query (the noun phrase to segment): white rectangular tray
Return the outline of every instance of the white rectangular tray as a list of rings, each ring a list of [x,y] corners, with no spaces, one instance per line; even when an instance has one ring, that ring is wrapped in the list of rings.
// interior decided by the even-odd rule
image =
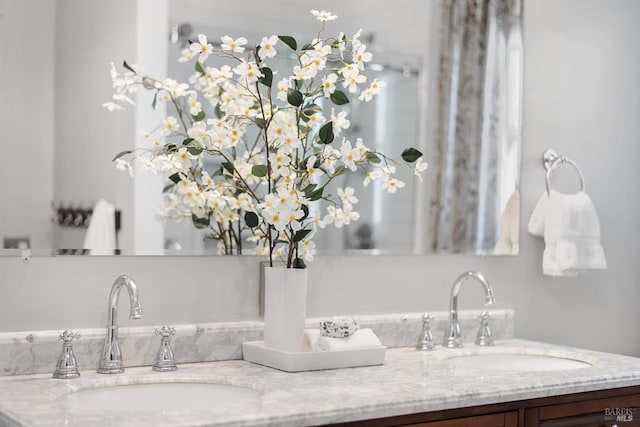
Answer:
[[[247,361],[282,370],[288,372],[296,372],[344,368],[379,365],[384,364],[386,350],[385,346],[363,348],[359,349],[318,352],[287,352],[266,348],[263,341],[243,342],[243,359]]]

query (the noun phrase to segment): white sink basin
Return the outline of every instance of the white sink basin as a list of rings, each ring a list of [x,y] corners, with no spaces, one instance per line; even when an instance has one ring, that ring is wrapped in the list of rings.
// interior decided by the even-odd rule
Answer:
[[[64,396],[59,401],[65,410],[73,412],[93,412],[108,411],[112,413],[132,413],[157,412],[163,409],[168,409],[173,412],[183,412],[196,411],[203,412],[225,410],[236,408],[252,408],[260,405],[262,394],[257,390],[229,385],[202,383],[151,383],[149,384],[134,384],[111,386],[81,390]]]
[[[444,359],[444,363],[457,368],[463,368],[476,369],[486,371],[552,371],[569,370],[587,368],[593,366],[585,361],[562,357],[549,355],[515,354],[495,354],[481,354],[454,356]]]

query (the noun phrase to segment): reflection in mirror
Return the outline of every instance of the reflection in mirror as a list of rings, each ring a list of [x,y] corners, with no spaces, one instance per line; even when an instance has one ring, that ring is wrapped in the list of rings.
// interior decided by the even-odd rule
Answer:
[[[91,210],[101,198],[110,202],[118,216],[118,251],[124,254],[216,254],[216,242],[207,242],[193,227],[155,221],[163,181],[142,171],[132,178],[114,168],[111,160],[116,153],[147,144],[138,130],[154,128],[166,114],[163,105],[152,111],[150,95],[139,93],[136,107],[125,112],[110,113],[101,106],[112,95],[108,64],[124,61],[146,65],[146,74],[171,77],[186,82],[191,71],[176,61],[185,42],[203,32],[213,40],[227,34],[246,37],[253,43],[264,35],[287,33],[302,40],[311,39],[309,6],[302,2],[242,0],[235,2],[183,0],[132,1],[60,0],[4,0],[0,23],[1,101],[0,118],[7,158],[24,159],[24,145],[7,143],[28,139],[28,162],[10,162],[0,170],[0,195],[5,202],[0,234],[4,247],[30,247],[34,254],[83,253],[88,223],[81,213]],[[420,182],[410,170],[400,171],[407,186],[393,196],[374,185],[357,190],[361,220],[348,227],[317,235],[318,253],[517,253],[517,241],[503,239],[518,221],[518,211],[506,201],[518,191],[522,54],[519,32],[520,10],[505,0],[466,2],[398,0],[391,9],[370,7],[370,0],[329,1],[321,5],[340,17],[327,25],[328,31],[352,34],[361,28],[375,59],[369,74],[387,82],[387,89],[372,103],[349,103],[349,138],[362,137],[369,146],[386,153],[397,153],[409,146],[421,148],[430,167]],[[39,55],[30,55],[16,43],[6,43],[20,33],[24,43],[40,46]],[[461,26],[466,16],[476,16],[476,25]],[[484,86],[480,99],[468,94]],[[339,186],[358,185],[353,178]],[[476,50],[486,42],[486,52]]]
[[[435,140],[435,189],[432,197],[431,240],[432,248],[438,252],[464,252],[510,254],[518,254],[519,206],[519,155],[521,132],[522,77],[523,53],[521,31],[521,0],[462,1],[448,0],[443,4],[441,21],[443,25],[440,54],[438,119]]]

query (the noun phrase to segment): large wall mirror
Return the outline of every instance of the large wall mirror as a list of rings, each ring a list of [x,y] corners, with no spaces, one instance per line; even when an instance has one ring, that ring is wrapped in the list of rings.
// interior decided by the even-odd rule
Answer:
[[[35,255],[89,254],[83,247],[91,210],[100,199],[115,205],[119,255],[215,255],[218,247],[192,226],[158,221],[155,217],[163,185],[162,179],[139,171],[133,178],[115,168],[111,160],[116,153],[136,147],[143,138],[139,131],[156,125],[167,111],[150,107],[152,99],[141,93],[136,106],[126,111],[108,112],[102,105],[111,98],[110,63],[139,63],[150,74],[188,82],[193,67],[178,62],[181,50],[201,32],[214,41],[227,34],[257,43],[263,35],[284,34],[303,40],[314,38],[317,23],[309,10],[317,8],[331,10],[339,20],[327,22],[327,32],[352,34],[362,28],[362,39],[375,57],[368,69],[372,76],[388,83],[383,93],[373,103],[351,102],[347,107],[351,123],[347,132],[351,138],[362,137],[368,145],[386,153],[399,153],[406,147],[419,147],[430,167],[421,181],[408,169],[399,173],[406,187],[392,195],[375,184],[363,189],[361,182],[344,182],[358,190],[360,219],[351,226],[317,234],[316,242],[318,254],[422,254],[429,253],[514,254],[518,253],[519,183],[522,89],[521,0],[399,0],[391,3],[380,0],[269,1],[247,0],[224,2],[201,0],[3,0],[0,18],[0,124],[4,161],[0,173],[0,197],[3,202],[0,229],[1,255],[13,255],[26,247]]]

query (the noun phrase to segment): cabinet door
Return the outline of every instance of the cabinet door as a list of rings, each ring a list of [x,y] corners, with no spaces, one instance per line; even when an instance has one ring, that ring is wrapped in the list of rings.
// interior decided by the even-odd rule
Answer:
[[[503,413],[459,418],[447,420],[405,425],[404,427],[518,427],[518,420],[517,411]]]
[[[578,426],[601,427],[611,427],[616,425],[620,427],[640,427],[640,395],[631,395],[616,397],[581,401],[563,404],[544,406],[527,410],[525,427],[557,427]]]

